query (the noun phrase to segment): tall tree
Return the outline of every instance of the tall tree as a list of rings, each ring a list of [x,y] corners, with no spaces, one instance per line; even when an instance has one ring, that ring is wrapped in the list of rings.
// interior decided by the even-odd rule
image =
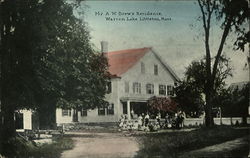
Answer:
[[[203,96],[205,89],[205,84],[207,79],[205,59],[204,59],[197,61],[193,61],[186,69],[185,76],[184,80],[176,87],[176,99],[182,109],[188,114],[196,112],[197,116],[199,116],[204,109],[204,103]],[[217,73],[214,82],[215,86],[214,91],[214,96],[221,95],[223,92],[225,88],[225,79],[230,76],[232,76],[232,69],[230,66],[230,61],[227,57],[222,56],[219,61],[219,63]],[[214,100],[211,102],[214,103]]]
[[[225,43],[230,31],[234,30],[238,34],[238,38],[236,43],[242,50],[244,48],[244,44],[248,42],[249,38],[244,38],[249,32],[248,28],[241,27],[246,23],[249,14],[248,1],[246,0],[197,0],[201,11],[201,17],[205,34],[205,38],[206,68],[206,74],[207,78],[204,87],[205,85],[206,104],[205,109],[206,115],[205,122],[206,126],[211,126],[214,124],[212,116],[212,105],[213,95],[216,87],[215,82],[215,78],[218,71],[218,67],[219,61],[221,57]],[[218,49],[216,53],[214,63],[211,62],[211,58],[210,39],[210,34],[211,22],[214,18],[214,17],[218,18],[216,19],[221,22],[221,28],[223,28],[223,32],[220,40]]]
[[[8,142],[9,139],[15,136],[15,132],[14,111],[21,109],[37,109],[41,116],[41,123],[46,122],[50,122],[53,116],[49,120],[45,112],[50,110],[55,111],[56,107],[81,108],[92,108],[104,102],[103,100],[105,93],[105,86],[108,79],[107,66],[106,58],[100,54],[94,52],[89,43],[90,38],[83,21],[75,17],[73,13],[74,4],[69,4],[63,0],[29,0],[25,1],[19,0],[0,0],[1,20],[1,32],[0,36],[1,56],[1,111],[3,126],[1,130],[0,152],[10,156],[15,151]]]

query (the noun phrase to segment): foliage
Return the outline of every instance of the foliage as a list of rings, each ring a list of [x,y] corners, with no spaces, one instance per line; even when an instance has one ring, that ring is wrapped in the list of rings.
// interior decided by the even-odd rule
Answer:
[[[222,99],[222,97],[218,97],[217,101],[217,105],[218,103],[220,104],[222,108],[222,112],[223,116],[230,117],[247,117],[248,115],[249,97],[249,83],[242,83],[241,87],[235,86],[230,86],[228,90],[224,93],[226,93]]]
[[[15,1],[9,0],[0,1],[1,19],[0,33],[1,59],[1,112],[4,119],[1,137],[6,140],[15,135],[14,111],[21,109],[37,109],[40,114],[43,118],[49,118],[47,111],[54,113],[56,106],[71,108],[93,108],[104,102],[103,99],[106,91],[105,86],[108,79],[106,58],[99,54],[94,52],[89,43],[89,34],[83,21],[75,17],[73,10],[77,5],[73,3],[70,4],[63,0],[37,0],[27,1],[17,0]],[[39,121],[44,123],[44,120]]]
[[[138,153],[137,157],[149,157],[147,158],[154,157],[177,157],[183,153],[189,151],[202,148],[211,145],[222,143],[226,141],[241,137],[248,134],[247,129],[243,130],[235,129],[230,127],[222,126],[217,126],[213,128],[205,128],[205,127],[195,130],[187,132],[171,132],[161,133],[149,134],[138,137],[137,138],[141,148]]]
[[[12,157],[20,158],[27,157],[39,158],[43,157],[50,158],[59,158],[61,155],[62,151],[72,149],[74,145],[73,140],[69,138],[58,138],[54,140],[52,144],[43,144],[39,146],[37,146],[33,143],[31,141],[27,141],[22,138],[18,137],[13,137],[9,142],[13,147],[11,148],[15,149],[13,153],[13,150],[9,155]]]
[[[213,126],[212,109],[212,101],[217,87],[216,82],[216,76],[218,72],[219,66],[218,66],[221,59],[224,46],[227,38],[230,33],[233,29],[237,35],[237,39],[235,44],[239,47],[237,48],[244,50],[244,45],[249,42],[249,38],[243,38],[250,32],[246,28],[249,13],[248,0],[198,0],[198,4],[200,8],[202,22],[205,35],[204,39],[205,51],[206,56],[205,57],[206,76],[207,78],[204,85],[205,88],[206,104],[205,108],[206,116],[205,122],[207,126]],[[211,56],[213,54],[210,49],[210,33],[211,23],[214,16],[218,22],[221,22],[222,34],[220,38],[218,49],[215,55],[215,59],[213,63]]]
[[[191,83],[186,81],[183,81],[179,83],[179,84],[175,89],[176,96],[175,100],[177,101],[180,106],[180,107],[186,114],[187,115],[191,116],[192,112],[194,114],[195,112],[196,116],[194,117],[199,117],[204,109],[204,102],[202,97],[202,93],[197,86],[193,86],[195,85]]]
[[[199,116],[204,109],[204,104],[205,104],[203,96],[205,91],[205,83],[207,78],[205,61],[203,60],[199,60],[201,61],[193,61],[186,69],[184,81],[180,82],[175,91],[176,91],[176,99],[180,106],[186,113],[187,114],[191,114],[189,113],[194,112]],[[214,93],[217,93],[213,96],[221,95],[219,96],[223,95],[223,92],[225,88],[225,80],[228,76],[232,76],[231,70],[232,70],[229,64],[229,59],[223,56],[220,61],[217,76],[216,74],[215,83],[216,87]]]
[[[173,99],[166,97],[158,97],[154,96],[149,99],[147,103],[149,108],[152,110],[155,110],[165,112],[173,113],[177,111],[177,107],[178,105]]]

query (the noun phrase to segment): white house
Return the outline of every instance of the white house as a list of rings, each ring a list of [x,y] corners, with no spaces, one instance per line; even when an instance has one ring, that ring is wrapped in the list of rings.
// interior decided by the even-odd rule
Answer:
[[[110,52],[103,51],[108,59],[109,67],[109,72],[111,73],[112,77],[110,84],[108,86],[109,92],[106,96],[106,100],[110,103],[108,107],[102,107],[92,110],[84,110],[78,113],[78,121],[83,123],[100,122],[117,122],[122,114],[127,114],[130,120],[130,113],[132,112],[136,115],[146,112],[146,104],[147,100],[153,96],[169,96],[173,95],[173,88],[175,84],[179,79],[178,77],[166,62],[151,48],[139,48],[137,49],[132,49],[122,50]],[[69,123],[73,123],[73,110],[56,109],[56,124]],[[102,45],[102,49],[106,49],[106,45]]]

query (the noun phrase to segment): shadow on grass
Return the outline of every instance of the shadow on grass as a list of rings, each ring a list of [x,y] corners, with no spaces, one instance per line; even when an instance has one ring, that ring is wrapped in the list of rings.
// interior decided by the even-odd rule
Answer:
[[[189,151],[202,148],[208,146],[216,144],[235,139],[236,138],[242,137],[248,134],[248,129],[235,129],[231,127],[227,126],[216,126],[212,128],[207,128],[203,127],[199,129],[188,132],[183,132],[161,133],[156,133],[147,135],[139,136],[138,135],[137,140],[140,145],[140,150],[135,158],[143,158],[162,157],[173,158],[178,157],[179,154]]]

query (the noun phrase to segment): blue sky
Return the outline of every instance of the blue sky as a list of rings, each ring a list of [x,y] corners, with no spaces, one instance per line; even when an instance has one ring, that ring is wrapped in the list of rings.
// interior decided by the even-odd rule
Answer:
[[[96,49],[100,49],[100,41],[107,41],[109,51],[119,50],[132,48],[153,47],[162,57],[176,72],[181,79],[186,68],[193,60],[197,60],[201,58],[205,55],[203,37],[203,30],[201,21],[197,21],[200,14],[199,6],[193,1],[84,1],[82,7],[85,13],[83,18],[87,23],[91,37],[91,41],[96,48]],[[246,53],[232,51],[232,46],[233,35],[229,37],[228,44],[225,48],[225,52],[227,56],[232,58],[232,63],[234,77],[227,80],[228,83],[248,80],[248,70],[243,70],[246,59]],[[134,15],[133,18],[148,17],[162,17],[171,18],[171,20],[165,21],[107,21],[105,14],[108,12],[134,12],[132,13],[141,12],[160,12],[161,16],[144,16]],[[219,25],[214,22],[211,29],[211,51],[216,52],[218,45],[221,32],[220,33]],[[96,12],[101,12],[105,15],[100,16],[96,16]],[[128,16],[111,16],[110,17],[125,18]]]

